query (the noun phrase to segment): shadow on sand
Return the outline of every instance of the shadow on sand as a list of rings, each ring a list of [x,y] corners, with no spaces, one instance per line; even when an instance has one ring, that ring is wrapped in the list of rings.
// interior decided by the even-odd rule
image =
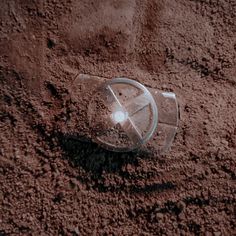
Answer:
[[[175,185],[171,182],[159,183],[154,183],[149,185],[141,186],[136,185],[132,184],[134,180],[140,178],[140,176],[138,177],[134,174],[130,175],[130,174],[122,168],[129,164],[135,167],[140,165],[139,162],[140,159],[145,160],[149,160],[153,159],[152,150],[139,150],[132,152],[125,152],[119,153],[106,150],[100,147],[96,144],[88,141],[83,141],[82,142],[80,138],[70,135],[59,134],[61,135],[57,135],[59,143],[61,147],[64,152],[65,156],[73,167],[82,167],[86,172],[90,174],[91,178],[95,183],[93,187],[101,192],[106,192],[110,191],[115,192],[143,193],[158,192],[162,192],[166,190],[174,189]],[[105,183],[104,175],[109,173],[114,174],[131,183],[128,188],[125,184],[118,184],[107,186]],[[157,175],[159,173],[152,173],[153,175]]]

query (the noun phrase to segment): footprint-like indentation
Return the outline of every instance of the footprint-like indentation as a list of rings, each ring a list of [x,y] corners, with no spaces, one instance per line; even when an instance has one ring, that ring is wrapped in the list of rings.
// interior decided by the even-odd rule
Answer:
[[[70,22],[70,24],[63,33],[65,40],[70,48],[75,52],[88,56],[95,54],[102,58],[104,60],[116,60],[123,55],[128,54],[132,52],[133,42],[132,26],[133,22],[133,17],[135,9],[135,0],[130,0],[126,1],[100,1],[96,7],[93,7],[93,2],[89,1],[86,2],[87,8],[82,9],[80,5],[76,5],[71,13],[78,16],[74,22]],[[90,7],[90,12],[85,10]]]

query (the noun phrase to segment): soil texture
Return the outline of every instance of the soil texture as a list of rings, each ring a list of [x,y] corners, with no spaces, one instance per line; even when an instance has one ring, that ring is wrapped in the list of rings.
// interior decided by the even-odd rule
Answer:
[[[223,236],[236,235],[236,61],[236,0],[47,0],[43,1],[29,0],[1,0],[0,5],[0,235],[184,235],[204,235]],[[83,137],[84,141],[77,137],[86,131],[87,121],[82,112],[88,102],[78,102],[73,95],[74,78],[80,73],[89,74],[110,78],[125,77],[136,80],[149,87],[176,93],[180,108],[180,119],[179,128],[170,152],[162,156],[158,155],[150,148],[145,152],[117,153],[106,151]]]

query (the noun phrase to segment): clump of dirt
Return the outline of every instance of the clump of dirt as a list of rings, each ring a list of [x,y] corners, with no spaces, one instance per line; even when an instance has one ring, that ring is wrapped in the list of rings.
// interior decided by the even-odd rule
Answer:
[[[88,0],[11,1],[3,0],[0,4],[0,235],[202,235],[232,235],[236,232],[235,218],[236,196],[235,191],[236,155],[236,117],[235,113],[236,69],[236,6],[233,0],[188,1],[184,0],[142,0],[104,0],[100,1]],[[115,153],[106,151],[85,138],[83,134],[87,132],[88,122],[83,116],[90,99],[84,100],[79,86],[73,84],[78,73],[92,74],[110,78],[123,76],[134,79],[149,87],[176,92],[181,111],[179,128],[171,151],[164,156],[160,156],[150,147],[146,152]],[[80,133],[85,140],[78,139]],[[91,90],[91,97],[93,84],[89,83]]]

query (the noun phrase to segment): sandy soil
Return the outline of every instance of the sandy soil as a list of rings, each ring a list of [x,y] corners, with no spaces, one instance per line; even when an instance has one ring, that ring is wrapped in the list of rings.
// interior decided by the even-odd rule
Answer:
[[[0,235],[215,235],[236,235],[236,99],[236,0],[70,0],[24,1],[2,0],[0,4]],[[173,91],[177,94],[181,109],[180,126],[171,151],[164,156],[158,156],[152,153],[127,153],[119,154],[105,151],[92,143],[78,141],[75,136],[66,134],[61,128],[61,124],[74,118],[74,114],[80,115],[79,108],[70,98],[71,85],[77,73],[86,73],[109,77],[125,76],[137,80],[150,87]]]

